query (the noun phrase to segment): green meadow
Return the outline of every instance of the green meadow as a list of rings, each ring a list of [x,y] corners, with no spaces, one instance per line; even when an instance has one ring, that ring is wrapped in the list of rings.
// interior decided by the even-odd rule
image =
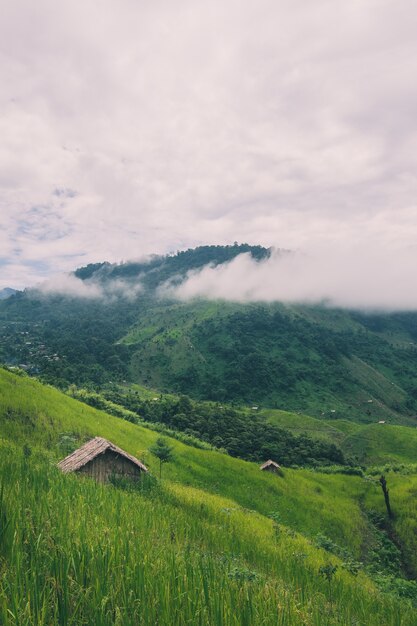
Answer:
[[[90,479],[61,474],[55,463],[67,453],[68,442],[77,447],[93,436],[104,436],[142,460],[156,477],[159,463],[148,450],[159,434],[145,425],[136,425],[94,409],[32,379],[0,369],[0,623],[13,626],[88,625],[241,625],[332,626],[336,624],[370,626],[416,626],[417,617],[412,576],[416,569],[417,477],[411,466],[387,474],[395,520],[387,523],[377,475],[357,476],[284,468],[282,476],[262,473],[257,465],[210,450],[202,450],[171,439],[176,459],[163,467],[162,482],[148,475],[137,487],[127,484],[99,486]]]
[[[412,463],[417,463],[417,426],[403,426],[391,424],[383,419],[384,423],[377,423],[363,424],[340,419],[316,418],[306,415],[271,409],[265,409],[260,412],[273,424],[287,429],[296,434],[306,434],[316,439],[324,439],[338,444],[345,453],[357,459],[358,463],[369,465],[376,465],[387,462]]]

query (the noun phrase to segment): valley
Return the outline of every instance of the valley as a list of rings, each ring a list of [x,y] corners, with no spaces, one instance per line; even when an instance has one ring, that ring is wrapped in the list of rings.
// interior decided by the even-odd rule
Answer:
[[[29,289],[0,300],[0,530],[0,621],[8,626],[63,624],[134,625],[210,625],[413,626],[417,621],[417,347],[417,313],[360,312],[309,305],[174,298],[171,289],[208,264],[222,265],[244,252],[260,262],[270,254],[264,247],[208,246],[145,262],[115,265],[100,263],[75,270],[70,283],[85,295]],[[126,481],[103,486],[75,475],[61,475],[56,463],[93,437],[103,437],[142,461],[151,472],[135,486]],[[172,450],[173,459],[163,465],[162,478],[154,444],[162,438]],[[380,480],[385,475],[393,509],[392,519],[387,515]],[[259,466],[270,458],[282,465],[280,475],[261,471]]]

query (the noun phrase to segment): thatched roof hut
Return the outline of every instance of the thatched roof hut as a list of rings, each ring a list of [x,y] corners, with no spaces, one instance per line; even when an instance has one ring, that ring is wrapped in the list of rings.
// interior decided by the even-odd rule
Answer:
[[[99,482],[106,482],[113,477],[125,477],[137,480],[141,474],[148,471],[144,464],[134,457],[104,438],[99,437],[95,437],[61,461],[57,466],[65,473],[76,472],[93,477]]]
[[[260,466],[260,469],[264,471],[274,472],[277,473],[281,471],[281,469],[280,465],[275,462],[271,460],[267,460],[264,464]]]

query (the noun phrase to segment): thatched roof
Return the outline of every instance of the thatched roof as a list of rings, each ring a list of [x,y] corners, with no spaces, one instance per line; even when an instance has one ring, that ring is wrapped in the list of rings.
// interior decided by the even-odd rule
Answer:
[[[66,473],[78,470],[98,456],[108,451],[111,451],[127,459],[133,464],[140,468],[141,471],[148,472],[147,468],[137,459],[109,441],[100,437],[95,437],[61,461],[57,466],[65,473]]]
[[[271,468],[281,469],[280,465],[275,462],[271,460],[267,460],[263,465],[261,465],[260,469],[263,470]]]

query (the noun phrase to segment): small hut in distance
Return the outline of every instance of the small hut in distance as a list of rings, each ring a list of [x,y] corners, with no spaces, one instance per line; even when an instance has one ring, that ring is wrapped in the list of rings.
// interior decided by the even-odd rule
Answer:
[[[96,437],[69,455],[57,465],[65,473],[74,472],[94,478],[97,482],[106,483],[113,477],[120,478],[129,478],[134,480],[138,480],[142,474],[148,471],[144,464],[134,457],[104,438]]]
[[[266,471],[274,473],[282,473],[282,471],[280,465],[272,460],[269,460],[259,467],[262,471]]]

